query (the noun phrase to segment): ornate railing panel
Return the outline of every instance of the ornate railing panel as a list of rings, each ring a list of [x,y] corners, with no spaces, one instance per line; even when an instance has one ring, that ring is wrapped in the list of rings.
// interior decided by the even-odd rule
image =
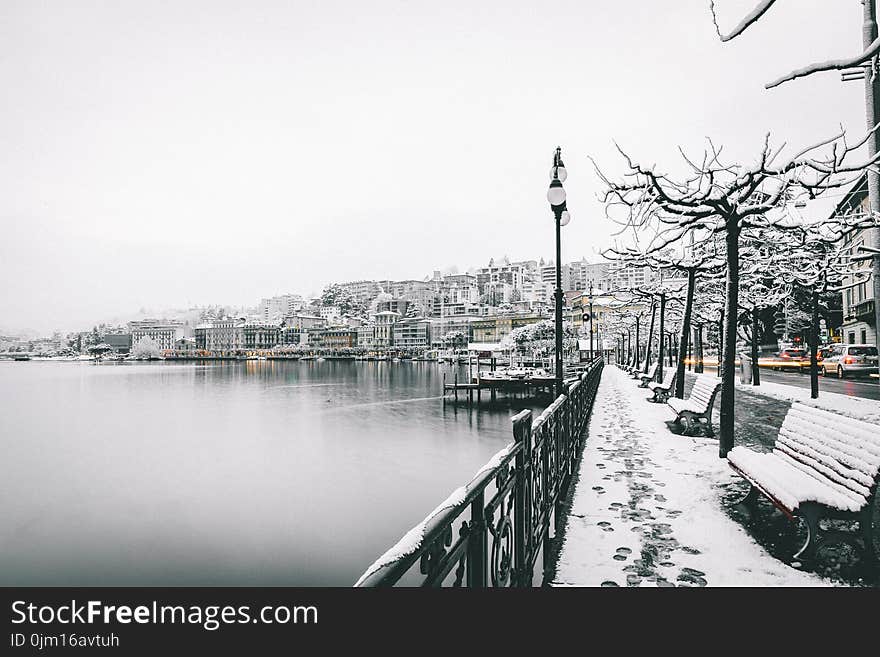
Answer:
[[[542,558],[541,573],[546,574],[552,557],[553,541],[563,522],[562,507],[567,497],[601,375],[603,361],[597,358],[533,423],[531,410],[524,410],[512,418],[514,441],[502,449],[479,470],[468,484],[458,489],[366,570],[354,586],[391,586],[411,579],[425,586],[460,586],[477,587],[532,586],[538,558]]]

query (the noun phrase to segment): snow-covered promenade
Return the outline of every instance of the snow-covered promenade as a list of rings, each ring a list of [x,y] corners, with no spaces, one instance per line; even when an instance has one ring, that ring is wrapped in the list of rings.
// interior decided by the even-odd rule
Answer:
[[[724,511],[722,496],[733,482],[741,481],[718,455],[717,439],[673,435],[664,423],[675,416],[666,405],[647,402],[648,392],[613,365],[604,369],[595,405],[553,584],[581,586],[781,586],[819,586],[836,584],[832,580],[801,571],[773,557]]]

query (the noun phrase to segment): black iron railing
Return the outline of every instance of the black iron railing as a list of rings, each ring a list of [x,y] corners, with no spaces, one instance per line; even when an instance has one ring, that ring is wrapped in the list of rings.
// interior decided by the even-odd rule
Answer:
[[[604,362],[598,358],[574,381],[567,383],[567,394],[560,395],[533,423],[531,410],[524,410],[512,418],[514,441],[501,450],[479,470],[468,484],[458,489],[371,566],[354,585],[363,587],[403,585],[488,587],[532,586],[539,558],[542,581],[551,566],[553,543],[564,521],[562,510],[583,445],[584,433],[593,405]]]

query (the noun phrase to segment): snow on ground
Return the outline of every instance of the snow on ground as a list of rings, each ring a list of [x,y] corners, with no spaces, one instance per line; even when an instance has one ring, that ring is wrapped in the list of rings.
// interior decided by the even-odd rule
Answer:
[[[785,401],[798,402],[850,417],[874,423],[880,424],[880,402],[873,400],[820,390],[818,399],[811,399],[809,389],[777,383],[762,381],[760,386],[740,383],[737,378],[737,389],[742,389],[755,394],[761,394]]]
[[[672,434],[665,423],[675,417],[668,405],[648,403],[648,392],[616,367],[605,367],[589,427],[589,432],[553,584],[559,586],[706,586],[829,586],[832,581],[794,569],[771,556],[725,513],[721,506],[721,485],[739,478],[718,455],[718,439],[693,438]]]

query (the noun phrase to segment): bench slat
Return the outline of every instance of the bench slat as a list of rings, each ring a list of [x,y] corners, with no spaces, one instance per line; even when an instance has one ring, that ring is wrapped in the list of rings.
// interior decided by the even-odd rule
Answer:
[[[847,452],[851,449],[848,445],[843,445],[847,450],[840,449],[816,437],[799,434],[796,425],[789,423],[783,425],[777,438],[777,446],[783,445],[789,450],[795,451],[832,469],[840,476],[860,482],[864,487],[870,487],[875,479],[878,467],[869,462]]]

